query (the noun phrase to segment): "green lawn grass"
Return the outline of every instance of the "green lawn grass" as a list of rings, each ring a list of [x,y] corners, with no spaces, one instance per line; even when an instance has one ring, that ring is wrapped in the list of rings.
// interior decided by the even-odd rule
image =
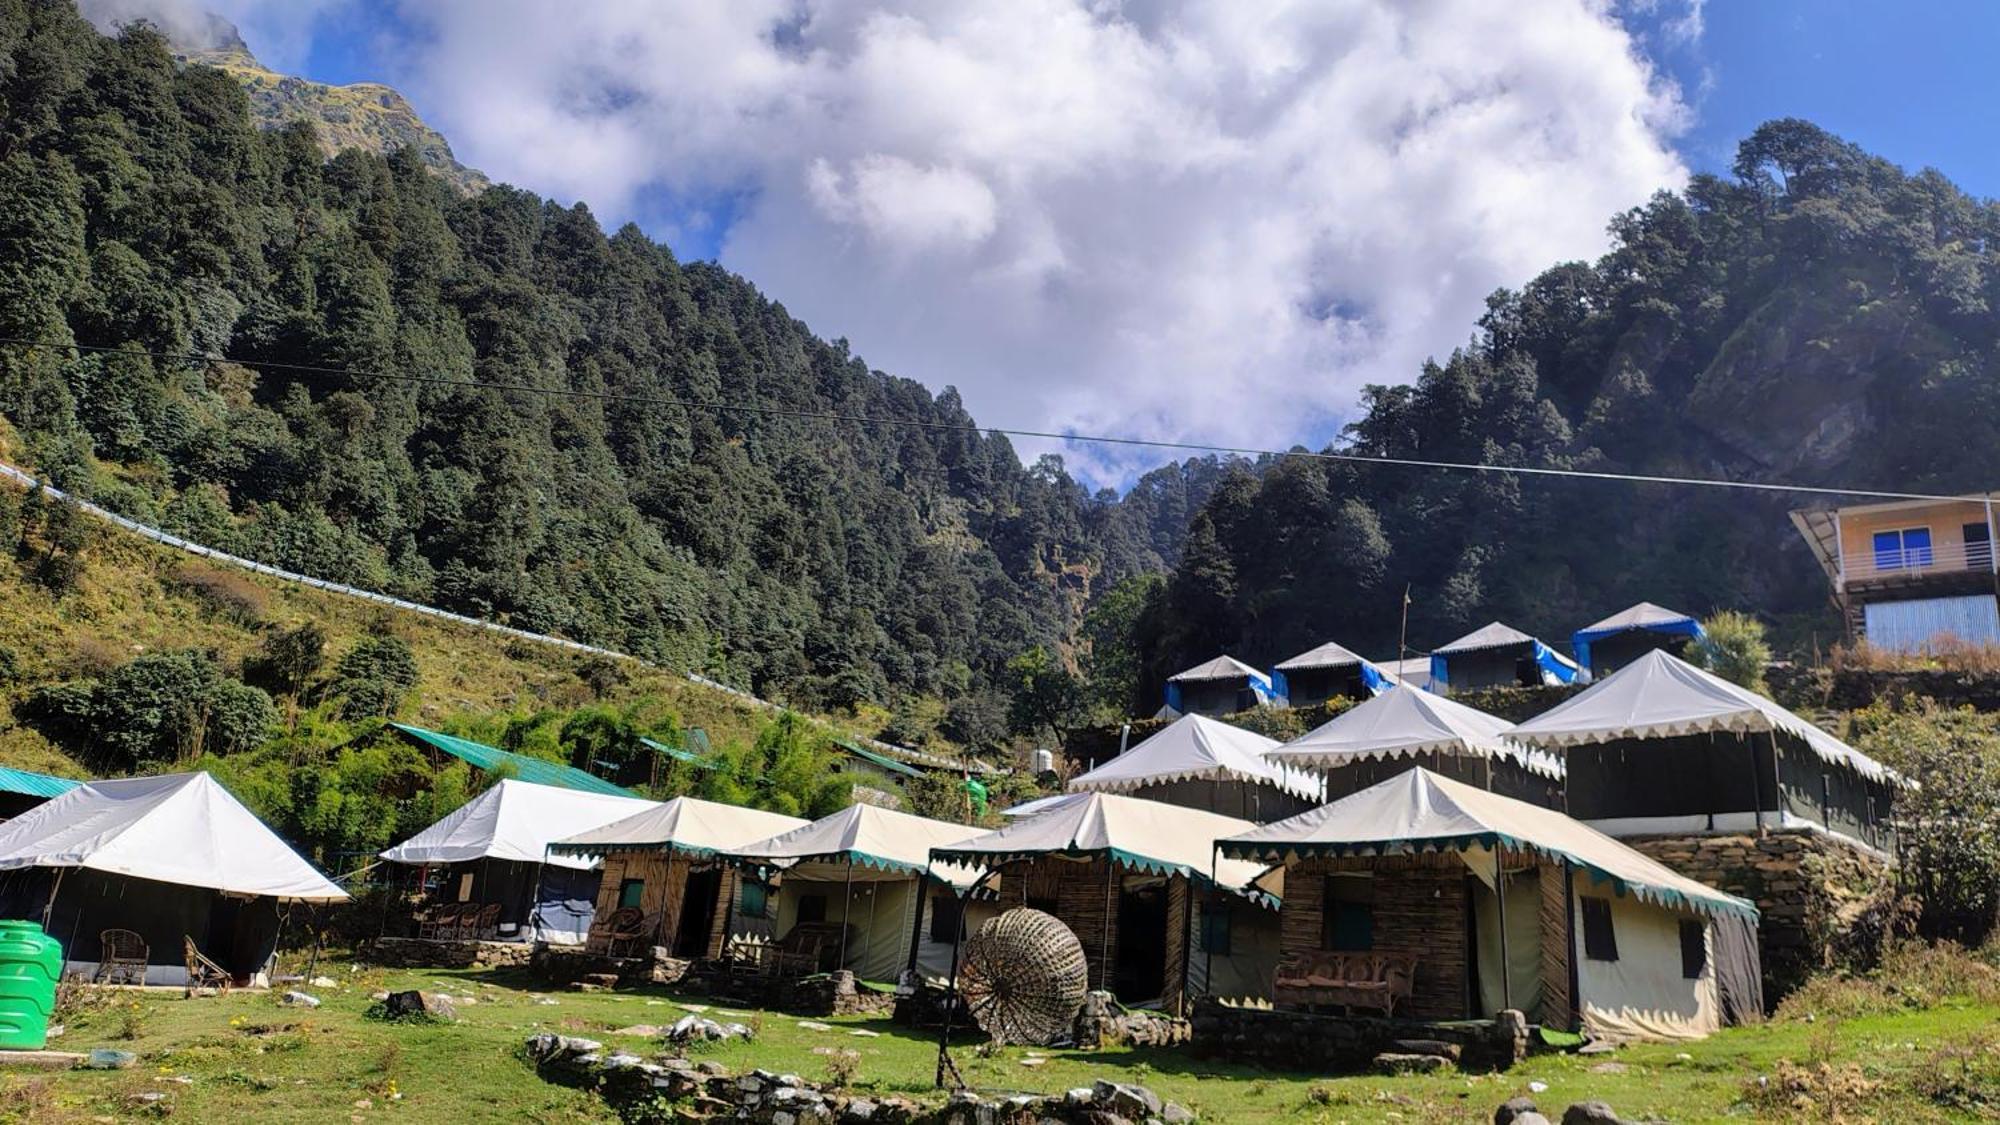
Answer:
[[[639,1052],[658,1053],[646,1039],[612,1033],[631,1025],[670,1023],[703,999],[657,989],[612,993],[547,992],[523,977],[476,972],[359,970],[337,965],[325,970],[342,982],[316,1011],[282,1006],[274,993],[248,992],[187,1000],[174,993],[118,992],[105,1004],[74,1016],[56,1046],[73,1051],[105,1046],[134,1051],[140,1063],[125,1072],[0,1073],[0,1121],[140,1120],[159,1114],[216,1125],[242,1121],[391,1121],[461,1125],[491,1121],[571,1122],[616,1120],[593,1094],[546,1084],[517,1053],[525,1037],[544,1029],[582,1035]],[[1573,1101],[1602,1097],[1629,1118],[1695,1122],[1778,1117],[1805,1120],[1978,1120],[1973,1111],[1947,1109],[1916,1093],[1913,1081],[1938,1047],[1972,1041],[2000,1018],[2000,1007],[1966,1004],[1835,1022],[1780,1022],[1725,1032],[1700,1043],[1637,1046],[1606,1057],[1536,1056],[1506,1074],[1330,1078],[1208,1063],[1173,1050],[1031,1051],[1010,1048],[985,1055],[969,1040],[953,1050],[967,1081],[986,1091],[1057,1091],[1102,1077],[1142,1083],[1214,1121],[1467,1122],[1488,1120],[1499,1102],[1546,1082],[1536,1101],[1556,1112]],[[830,1032],[802,1028],[798,1017],[765,1012],[745,1018],[760,1030],[756,1043],[723,1045],[700,1054],[739,1069],[762,1067],[824,1081],[831,1051],[857,1052],[856,1083],[878,1092],[924,1096],[931,1091],[936,1042],[870,1018],[829,1018]],[[1745,1100],[1758,1075],[1771,1075],[1781,1059],[1858,1065],[1863,1080],[1881,1084],[1842,1103],[1823,1100],[1788,1109],[1783,1098],[1752,1105]],[[364,1018],[371,991],[412,987],[476,997],[452,1025],[394,1025]],[[1037,1067],[1022,1063],[1036,1053],[1049,1060]]]

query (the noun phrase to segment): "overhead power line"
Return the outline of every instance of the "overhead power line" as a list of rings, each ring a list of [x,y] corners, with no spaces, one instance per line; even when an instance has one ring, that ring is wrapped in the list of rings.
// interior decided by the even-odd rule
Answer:
[[[476,390],[504,391],[600,402],[627,403],[874,426],[890,426],[973,434],[1002,434],[1010,437],[1251,457],[1298,458],[1356,464],[1525,476],[1888,500],[1985,502],[1985,494],[1948,494],[1559,468],[1374,455],[1328,450],[1279,450],[1179,440],[954,423],[753,404],[695,400],[667,396],[618,393],[505,382],[358,370],[338,367],[146,350],[123,346],[73,344],[0,336],[0,345],[81,354],[126,354],[167,361],[209,365],[223,362],[255,369]]]

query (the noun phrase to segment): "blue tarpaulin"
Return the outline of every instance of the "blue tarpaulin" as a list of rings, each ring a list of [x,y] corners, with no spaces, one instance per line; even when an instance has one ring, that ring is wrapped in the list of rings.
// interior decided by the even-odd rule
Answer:
[[[1572,646],[1578,665],[1596,674],[1590,651],[1594,642],[1627,632],[1640,631],[1685,637],[1698,642],[1705,634],[1695,618],[1649,603],[1642,602],[1620,613],[1575,632],[1572,637]]]

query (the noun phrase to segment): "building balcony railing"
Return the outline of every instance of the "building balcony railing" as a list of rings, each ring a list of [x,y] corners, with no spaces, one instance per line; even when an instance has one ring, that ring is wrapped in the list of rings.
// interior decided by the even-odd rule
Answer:
[[[1995,560],[1991,543],[1976,542],[1968,544],[1885,549],[1849,554],[1842,561],[1842,578],[1845,583],[1919,580],[1927,577],[1993,572]]]

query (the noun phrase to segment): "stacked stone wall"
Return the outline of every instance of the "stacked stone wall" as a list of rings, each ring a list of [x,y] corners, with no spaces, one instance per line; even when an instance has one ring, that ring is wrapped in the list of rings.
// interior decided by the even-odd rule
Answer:
[[[1685,876],[1755,902],[1761,912],[1760,943],[1767,1005],[1774,1005],[1812,973],[1835,965],[1840,939],[1869,904],[1893,885],[1893,872],[1885,858],[1820,832],[1774,831],[1762,835],[1693,835],[1626,838],[1623,842]]]
[[[1367,1071],[1378,1055],[1413,1041],[1446,1043],[1459,1048],[1459,1065],[1468,1070],[1505,1070],[1526,1055],[1528,1047],[1526,1021],[1514,1012],[1512,1020],[1435,1022],[1326,1015],[1230,1005],[1206,998],[1196,1001],[1192,1017],[1193,1035],[1189,1049],[1199,1057],[1263,1066],[1291,1073],[1343,1074]]]

